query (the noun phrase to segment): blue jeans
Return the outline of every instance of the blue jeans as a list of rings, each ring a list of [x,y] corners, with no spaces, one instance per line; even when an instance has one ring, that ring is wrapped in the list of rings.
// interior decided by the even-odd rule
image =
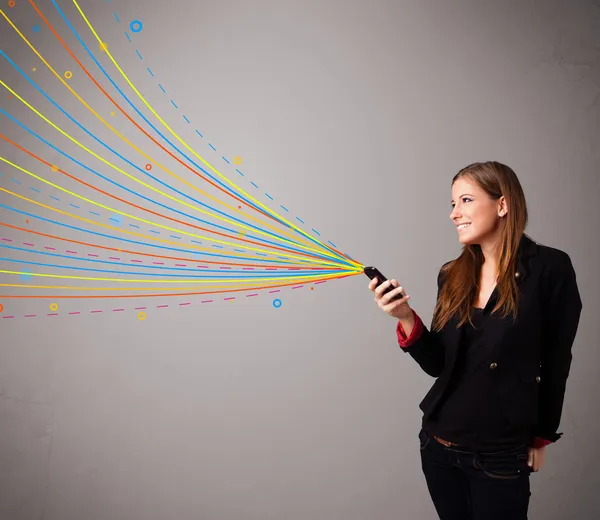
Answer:
[[[529,477],[532,470],[527,464],[528,449],[526,445],[507,451],[501,451],[492,453],[468,451],[459,446],[446,446],[437,441],[429,432],[421,429],[419,436],[422,467],[429,491],[440,520],[527,520],[530,491]]]

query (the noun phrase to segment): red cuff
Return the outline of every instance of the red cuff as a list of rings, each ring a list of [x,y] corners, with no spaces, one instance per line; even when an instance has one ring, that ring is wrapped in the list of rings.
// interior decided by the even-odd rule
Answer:
[[[406,348],[410,346],[420,337],[422,333],[424,328],[423,323],[421,319],[416,313],[412,308],[411,310],[415,319],[415,323],[412,331],[408,339],[402,326],[399,320],[397,326],[397,331],[398,343],[402,348]]]
[[[539,437],[535,437],[533,443],[532,447],[538,449],[552,443],[553,442]]]

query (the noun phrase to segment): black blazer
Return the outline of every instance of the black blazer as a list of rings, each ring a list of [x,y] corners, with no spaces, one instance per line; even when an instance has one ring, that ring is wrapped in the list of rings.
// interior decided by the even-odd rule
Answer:
[[[516,279],[519,290],[519,306],[516,324],[511,314],[503,319],[497,316],[483,332],[492,346],[489,351],[489,374],[495,394],[489,405],[496,406],[514,425],[532,425],[534,435],[554,442],[563,435],[557,432],[560,421],[566,385],[572,358],[571,350],[578,326],[582,305],[576,281],[576,276],[569,256],[561,250],[538,244],[523,234],[517,255]],[[426,373],[437,379],[420,404],[425,421],[433,411],[449,383],[454,367],[462,329],[457,329],[458,317],[453,317],[440,332],[434,332],[425,327],[420,337],[411,346],[401,349],[411,355]],[[440,271],[438,278],[438,298],[445,279]]]

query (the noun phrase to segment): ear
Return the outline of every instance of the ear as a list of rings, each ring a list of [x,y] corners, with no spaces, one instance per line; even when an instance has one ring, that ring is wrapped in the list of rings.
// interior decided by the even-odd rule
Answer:
[[[502,195],[498,201],[498,216],[500,217],[505,217],[508,211],[508,206],[506,200],[504,196],[503,197]]]

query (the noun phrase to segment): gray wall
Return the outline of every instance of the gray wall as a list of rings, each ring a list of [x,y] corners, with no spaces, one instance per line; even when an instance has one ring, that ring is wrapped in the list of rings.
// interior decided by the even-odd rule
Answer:
[[[530,209],[529,235],[536,241],[568,251],[574,263],[584,306],[560,430],[564,438],[547,448],[546,465],[532,479],[531,519],[591,518],[599,515],[598,442],[599,293],[598,264],[600,97],[600,7],[597,1],[304,0],[109,1],[82,0],[81,5],[120,63],[158,112],[202,154],[243,158],[244,190],[254,182],[323,235],[364,264],[374,264],[407,288],[413,306],[428,323],[434,306],[437,269],[461,251],[450,219],[450,179],[460,167],[477,160],[498,160],[509,164],[520,176]],[[377,309],[363,275],[320,285],[315,291],[282,292],[283,307],[275,309],[268,298],[149,310],[146,321],[139,321],[130,303],[125,312],[111,312],[115,302],[61,303],[59,316],[46,317],[48,302],[4,300],[5,310],[18,318],[0,320],[0,517],[13,520],[230,519],[436,519],[420,467],[417,433],[422,415],[417,405],[434,381],[397,348],[393,320]],[[37,66],[36,78],[82,118],[87,117],[15,35],[6,22],[0,18],[0,47],[26,70]],[[70,68],[70,59],[47,31],[31,32],[38,16],[24,0],[11,9],[2,7],[60,71]],[[59,3],[95,51],[95,44],[69,1]],[[0,77],[29,92],[5,60],[1,60]],[[50,1],[39,1],[42,11],[67,35]],[[144,28],[128,43],[124,31],[131,20],[142,19]],[[2,131],[37,146],[1,117]],[[0,186],[10,186],[8,167],[1,166]],[[70,82],[78,89],[89,87],[78,74]],[[15,158],[14,151],[2,142],[0,154]],[[98,95],[89,100],[110,111]],[[0,106],[11,107],[3,91]],[[94,305],[105,313],[89,314]]]

